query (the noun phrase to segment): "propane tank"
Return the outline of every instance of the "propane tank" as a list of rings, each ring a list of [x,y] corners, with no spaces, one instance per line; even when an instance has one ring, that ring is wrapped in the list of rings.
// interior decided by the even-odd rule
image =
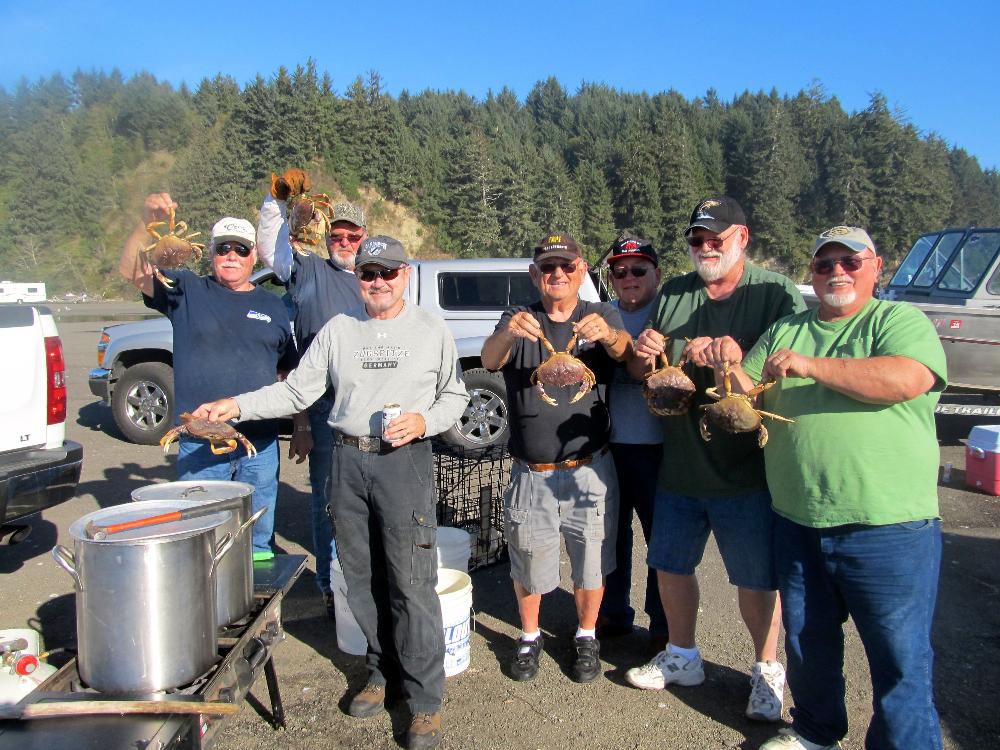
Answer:
[[[56,672],[56,668],[42,661],[39,633],[31,629],[0,629],[0,705],[10,705],[18,702]]]

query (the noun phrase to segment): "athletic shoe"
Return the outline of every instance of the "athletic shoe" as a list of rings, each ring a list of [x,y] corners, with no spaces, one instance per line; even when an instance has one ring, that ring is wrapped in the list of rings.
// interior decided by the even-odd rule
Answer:
[[[510,666],[511,675],[514,680],[521,681],[528,681],[534,679],[539,669],[539,662],[543,644],[543,635],[532,641],[524,641],[520,639],[517,642],[517,649]]]
[[[772,738],[760,746],[759,750],[841,750],[842,748],[840,741],[830,745],[821,745],[806,740],[791,728],[779,729],[779,735]]]
[[[576,652],[576,659],[571,670],[571,679],[579,683],[585,683],[593,681],[601,675],[601,664],[599,656],[600,646],[598,639],[588,636],[574,638],[574,645]]]
[[[753,667],[750,678],[751,691],[745,715],[752,720],[775,722],[781,718],[785,680],[785,670],[779,662],[757,662]]]
[[[635,687],[650,690],[661,690],[668,684],[675,684],[683,686],[693,686],[701,684],[705,679],[703,661],[699,655],[692,659],[688,659],[679,654],[665,650],[655,655],[652,660],[643,666],[630,669],[625,673],[626,680]]]

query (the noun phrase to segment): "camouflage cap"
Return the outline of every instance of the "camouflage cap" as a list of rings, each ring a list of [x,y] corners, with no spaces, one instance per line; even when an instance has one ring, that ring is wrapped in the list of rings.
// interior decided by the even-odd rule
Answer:
[[[363,209],[359,206],[349,203],[336,203],[333,208],[331,223],[335,223],[340,221],[347,222],[362,228],[366,228],[364,213]]]
[[[840,226],[835,226],[821,233],[817,238],[812,253],[813,257],[827,244],[839,244],[856,253],[869,249],[876,252],[874,243],[866,231],[860,227]]]

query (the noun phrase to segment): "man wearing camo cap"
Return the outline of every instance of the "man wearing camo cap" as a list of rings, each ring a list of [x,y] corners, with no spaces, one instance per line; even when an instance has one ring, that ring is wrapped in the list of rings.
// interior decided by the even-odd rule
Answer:
[[[356,314],[363,308],[354,271],[355,257],[361,242],[368,236],[363,209],[347,202],[333,205],[331,227],[326,239],[329,259],[293,249],[289,235],[286,200],[279,200],[269,191],[261,208],[257,234],[259,257],[286,286],[295,304],[295,334],[300,352],[304,353],[322,326],[337,314]],[[289,449],[289,458],[297,456],[299,464],[308,455],[312,503],[313,548],[316,559],[316,582],[323,595],[328,614],[334,616],[334,603],[330,577],[332,530],[326,507],[329,501],[327,491],[333,435],[327,422],[333,402],[333,392],[327,392],[304,413],[294,418],[295,428]]]

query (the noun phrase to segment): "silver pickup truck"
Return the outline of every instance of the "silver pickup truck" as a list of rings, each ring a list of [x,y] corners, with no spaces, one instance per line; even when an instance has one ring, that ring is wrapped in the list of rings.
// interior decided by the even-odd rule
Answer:
[[[484,339],[491,334],[503,310],[512,305],[528,304],[539,298],[528,272],[529,258],[478,259],[410,261],[414,268],[406,295],[409,300],[445,319],[454,336],[471,401],[459,422],[443,435],[450,442],[469,448],[481,448],[506,440],[508,427],[506,395],[501,375],[484,370],[479,357]],[[174,421],[173,406],[172,329],[168,320],[163,317],[105,327],[98,344],[98,367],[90,372],[89,384],[92,393],[111,405],[115,422],[126,438],[139,444],[156,444]],[[286,292],[269,269],[256,272],[251,281],[281,296]],[[589,277],[580,290],[580,298],[597,302],[600,295]]]

